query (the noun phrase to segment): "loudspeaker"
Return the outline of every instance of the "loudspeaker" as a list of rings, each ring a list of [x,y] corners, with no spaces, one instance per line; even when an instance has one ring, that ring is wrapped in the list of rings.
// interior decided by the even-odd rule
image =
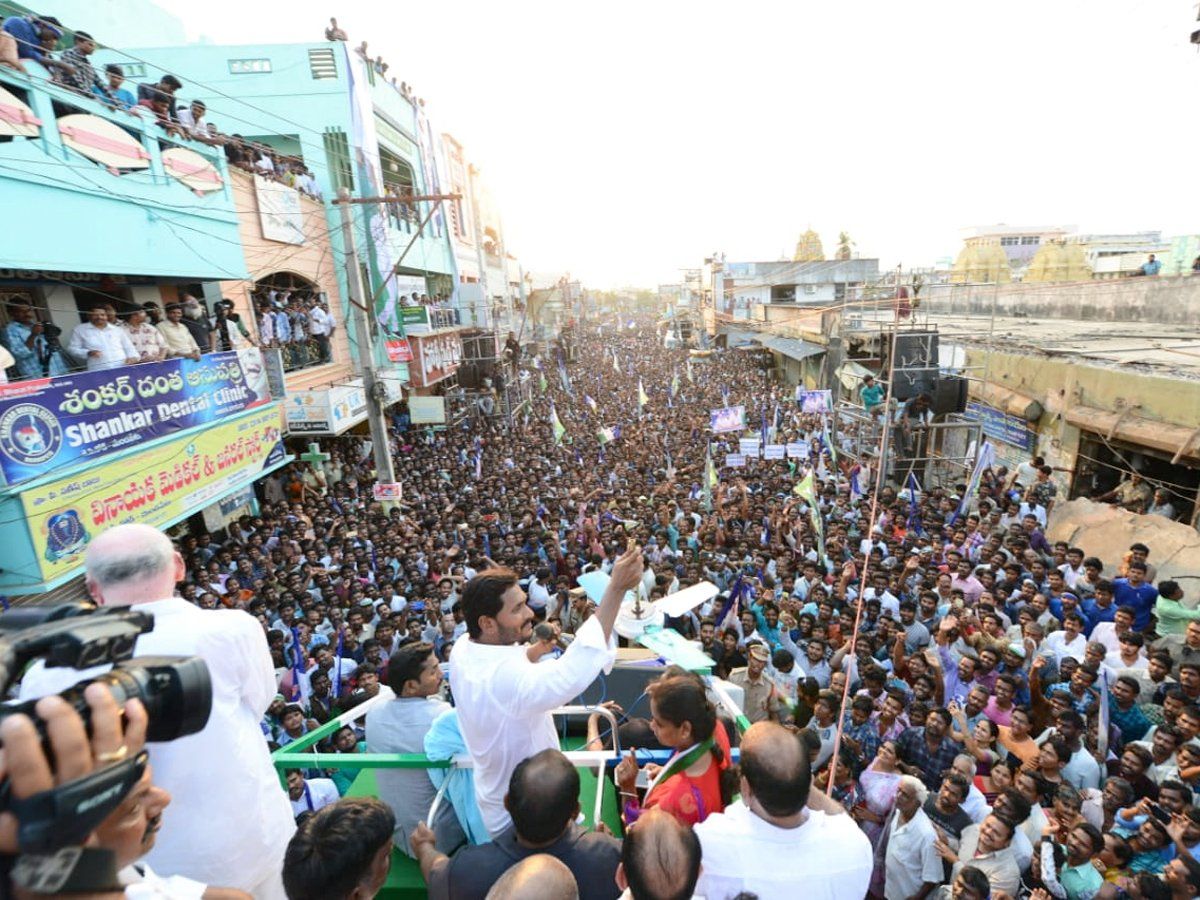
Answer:
[[[934,388],[932,410],[935,415],[943,415],[951,413],[961,413],[965,411],[968,395],[968,384],[966,379],[958,376],[943,376],[936,381]]]
[[[894,337],[895,359],[892,365],[895,370],[918,369],[938,366],[938,333],[934,331],[900,331]]]
[[[482,385],[482,374],[480,364],[474,360],[465,360],[460,365],[457,371],[458,383],[462,388],[470,390],[478,390]]]
[[[935,366],[925,368],[911,368],[903,370],[898,369],[893,372],[893,395],[897,400],[906,401],[922,393],[932,394],[938,381],[938,370]]]

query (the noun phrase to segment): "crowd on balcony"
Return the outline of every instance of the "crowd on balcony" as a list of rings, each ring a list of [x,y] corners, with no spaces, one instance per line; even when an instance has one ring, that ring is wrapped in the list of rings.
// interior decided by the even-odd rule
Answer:
[[[150,302],[121,313],[112,303],[95,304],[88,312],[88,318],[66,335],[54,323],[41,319],[33,307],[21,303],[8,306],[8,322],[0,336],[0,345],[9,355],[0,355],[0,362],[8,364],[0,373],[0,380],[13,381],[53,377],[79,370],[95,371],[174,358],[200,359],[201,354],[257,346],[282,349],[285,368],[294,369],[332,361],[331,338],[338,325],[323,298],[272,291],[256,300],[258,339],[228,299],[217,301],[210,316],[199,299],[185,293],[179,301],[162,307]]]
[[[309,292],[278,290],[264,290],[255,293],[252,298],[258,316],[257,323],[261,347],[281,349],[285,369],[289,370],[327,363],[332,360],[331,340],[337,324],[324,299]]]
[[[37,63],[48,71],[53,82],[83,96],[98,100],[109,108],[154,121],[170,136],[222,148],[230,166],[288,185],[317,200],[322,199],[322,193],[312,173],[300,158],[282,153],[260,142],[249,140],[238,134],[226,134],[207,118],[207,104],[197,97],[183,103],[176,95],[184,86],[173,74],[164,74],[157,82],[136,84],[136,94],[125,87],[126,76],[121,64],[111,63],[104,66],[103,78],[90,61],[97,48],[97,42],[88,32],[74,31],[70,48],[57,50],[66,30],[56,17],[28,15],[7,17],[0,26],[0,66],[31,74],[28,63]]]

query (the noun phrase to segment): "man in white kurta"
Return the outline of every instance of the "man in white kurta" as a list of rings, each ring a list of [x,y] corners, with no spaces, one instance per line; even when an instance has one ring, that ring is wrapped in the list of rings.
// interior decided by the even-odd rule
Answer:
[[[473,760],[476,797],[485,826],[494,839],[512,823],[503,801],[513,769],[523,760],[543,750],[560,748],[550,710],[573,701],[603,671],[608,671],[616,657],[612,629],[624,595],[638,584],[643,570],[641,550],[632,545],[617,562],[596,614],[581,626],[569,648],[558,658],[531,663],[525,645],[531,635],[534,615],[514,574],[505,570],[484,570],[467,584],[462,601],[470,637],[456,641],[450,659],[450,683],[458,711],[460,729]]]
[[[295,825],[290,804],[276,776],[259,724],[276,692],[275,676],[262,626],[248,614],[235,610],[203,610],[170,593],[185,574],[183,560],[162,533],[145,525],[120,525],[99,534],[88,547],[86,559],[87,588],[100,606],[133,606],[154,616],[154,630],[137,638],[134,656],[166,655],[201,656],[209,667],[213,689],[212,712],[201,732],[167,743],[148,743],[157,783],[174,797],[147,863],[164,876],[181,875],[208,884],[223,884],[251,892],[257,900],[283,900],[282,859]],[[107,666],[84,670],[44,668],[37,662],[21,683],[21,699],[47,695],[107,670]]]
[[[76,326],[68,343],[67,353],[86,364],[88,371],[108,370],[123,365],[133,365],[140,361],[138,352],[124,329],[108,321],[107,313],[103,306],[97,306],[89,312],[89,321]]]

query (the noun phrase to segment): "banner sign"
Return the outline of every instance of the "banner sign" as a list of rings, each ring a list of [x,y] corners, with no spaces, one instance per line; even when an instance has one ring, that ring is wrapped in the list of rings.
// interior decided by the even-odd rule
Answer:
[[[76,463],[95,460],[123,449],[223,419],[271,401],[271,395],[261,353],[256,347],[238,351],[206,354],[197,361],[185,358],[21,382],[0,386],[0,473],[9,485]]]
[[[986,436],[1032,453],[1036,447],[1038,435],[1032,430],[1024,419],[1011,415],[993,407],[970,400],[966,405],[965,418],[980,422],[982,431]]]
[[[786,446],[782,444],[766,444],[764,450],[764,458],[770,460],[781,460],[785,458]]]
[[[760,438],[756,437],[744,437],[739,439],[739,453],[748,456],[759,457]]]
[[[743,405],[710,410],[710,427],[714,433],[723,433],[740,431],[745,428],[745,409]]]
[[[725,465],[728,468],[741,468],[746,466],[747,464],[746,456],[742,454],[727,454]]]
[[[797,387],[796,398],[800,404],[801,412],[806,413],[820,413],[832,411],[832,392],[828,390],[804,390]]]
[[[786,446],[787,457],[790,459],[807,459],[810,455],[810,446],[808,442],[803,441],[797,442],[789,442]]]
[[[408,362],[413,360],[413,353],[408,339],[402,338],[390,338],[385,341],[385,345],[389,361],[394,363],[403,362]]]
[[[413,395],[408,398],[411,424],[445,424],[447,419],[445,397],[439,396],[423,396]]]
[[[376,501],[398,501],[402,500],[402,487],[401,483],[376,483],[373,487],[373,496]]]
[[[413,350],[413,364],[409,371],[411,383],[415,386],[426,387],[432,385],[454,373],[461,362],[463,351],[461,335],[457,331],[435,337],[426,337],[414,335],[410,340]]]
[[[86,546],[97,534],[116,524],[136,522],[162,528],[249,484],[288,459],[282,444],[277,408],[269,407],[190,435],[184,435],[133,456],[92,466],[83,471],[21,493],[21,500],[42,575],[46,582],[67,574],[81,563]]]
[[[301,245],[305,242],[303,215],[299,191],[282,183],[270,181],[256,174],[253,177],[259,215],[261,232],[264,239],[285,243]]]
[[[365,390],[361,384],[337,385],[327,390],[312,389],[288,393],[285,406],[285,416],[289,434],[338,435],[367,418],[367,400]]]

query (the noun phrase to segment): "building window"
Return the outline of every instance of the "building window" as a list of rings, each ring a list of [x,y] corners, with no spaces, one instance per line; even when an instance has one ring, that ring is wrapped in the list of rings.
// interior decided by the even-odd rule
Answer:
[[[1021,240],[1019,237],[1001,237],[1000,242],[1001,246],[1015,246],[1020,244]]]
[[[268,73],[272,71],[271,62],[269,58],[255,58],[251,59],[232,59],[228,61],[229,70],[231,74],[249,74]]]
[[[1020,241],[1022,245],[1038,245],[1041,239],[1037,236],[1023,236]]]
[[[337,79],[338,75],[334,53],[331,48],[316,48],[308,50],[308,54],[311,77],[315,80]]]
[[[323,137],[328,166],[335,191],[345,188],[351,192],[354,188],[353,171],[349,146],[346,135],[342,130],[330,128],[325,131]]]

